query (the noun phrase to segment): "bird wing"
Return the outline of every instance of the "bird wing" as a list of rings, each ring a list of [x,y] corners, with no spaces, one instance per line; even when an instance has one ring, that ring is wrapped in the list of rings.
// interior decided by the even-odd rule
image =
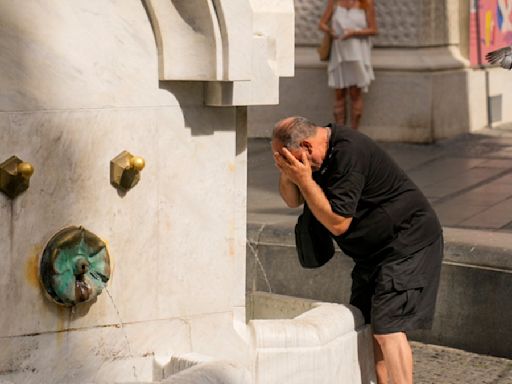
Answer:
[[[503,58],[500,64],[501,67],[506,69],[511,70],[512,68],[512,55],[508,55]]]
[[[489,52],[486,56],[487,61],[492,64],[500,63],[501,61],[507,57],[512,57],[512,47],[508,46],[494,51]]]

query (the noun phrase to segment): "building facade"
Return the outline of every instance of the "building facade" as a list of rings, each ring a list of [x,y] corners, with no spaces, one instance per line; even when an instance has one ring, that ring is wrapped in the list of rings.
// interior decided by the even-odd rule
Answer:
[[[376,78],[365,96],[365,107],[360,129],[375,139],[387,141],[429,142],[480,129],[492,124],[497,125],[512,121],[512,111],[505,108],[512,100],[512,75],[501,68],[484,67],[470,62],[470,39],[475,37],[470,34],[470,15],[475,5],[465,0],[375,0],[379,34],[373,40],[372,57]],[[327,86],[326,64],[318,60],[316,49],[321,39],[318,23],[326,3],[326,0],[295,0],[296,22],[296,77],[281,82],[280,105],[272,108],[263,115],[259,107],[249,109],[250,137],[268,137],[275,121],[286,115],[304,115],[321,125],[332,121],[333,93]]]

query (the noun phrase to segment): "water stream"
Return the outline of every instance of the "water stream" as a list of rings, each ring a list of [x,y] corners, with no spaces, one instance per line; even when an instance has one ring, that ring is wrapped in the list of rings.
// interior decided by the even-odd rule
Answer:
[[[112,296],[107,287],[104,288],[115,310],[118,320],[118,324],[123,334],[127,346],[129,357],[133,359],[134,357],[129,340],[128,336],[123,324],[119,310]],[[134,365],[132,366],[133,370],[133,375],[136,381],[139,381],[137,371],[134,363]]]
[[[256,261],[256,262],[260,269],[262,273],[267,286],[269,294],[270,293],[272,293],[272,289],[268,278],[265,270],[260,260],[258,255],[259,253],[259,244],[261,235],[265,227],[265,224],[262,224],[257,233],[256,240],[253,244],[248,238],[246,241],[248,246]]]
[[[71,332],[72,326],[71,326],[73,319],[74,315],[76,312],[76,307],[74,305],[66,309],[68,309],[67,323],[64,328],[65,328],[65,339],[64,343],[65,347],[65,356],[70,356],[72,352],[71,349]],[[73,371],[66,370],[64,380],[72,383],[75,375]]]

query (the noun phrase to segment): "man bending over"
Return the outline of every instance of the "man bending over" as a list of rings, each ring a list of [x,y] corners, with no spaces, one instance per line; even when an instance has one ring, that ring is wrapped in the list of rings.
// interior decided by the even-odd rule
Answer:
[[[314,215],[330,232],[342,251],[354,260],[355,266],[352,272],[352,286],[350,303],[360,309],[365,319],[373,327],[376,370],[378,382],[384,384],[391,378],[394,384],[411,384],[413,380],[413,365],[412,354],[406,333],[410,330],[431,328],[433,319],[443,253],[442,229],[434,211],[421,191],[382,149],[368,137],[350,128],[333,125],[321,127],[302,117],[289,117],[278,122],[273,130],[272,145],[276,166],[280,171],[279,190],[283,199],[290,208],[306,203]]]

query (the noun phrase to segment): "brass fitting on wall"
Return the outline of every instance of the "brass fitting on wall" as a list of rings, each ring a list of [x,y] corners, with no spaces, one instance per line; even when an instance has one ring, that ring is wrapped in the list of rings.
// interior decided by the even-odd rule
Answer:
[[[110,162],[110,181],[113,186],[119,190],[126,191],[134,187],[140,181],[140,172],[145,166],[145,161],[142,157],[134,156],[127,151],[123,151]]]
[[[29,186],[29,182],[34,170],[33,166],[29,162],[24,162],[15,156],[12,156],[8,159],[0,164],[0,191],[7,195],[9,198],[13,199],[26,190]]]

